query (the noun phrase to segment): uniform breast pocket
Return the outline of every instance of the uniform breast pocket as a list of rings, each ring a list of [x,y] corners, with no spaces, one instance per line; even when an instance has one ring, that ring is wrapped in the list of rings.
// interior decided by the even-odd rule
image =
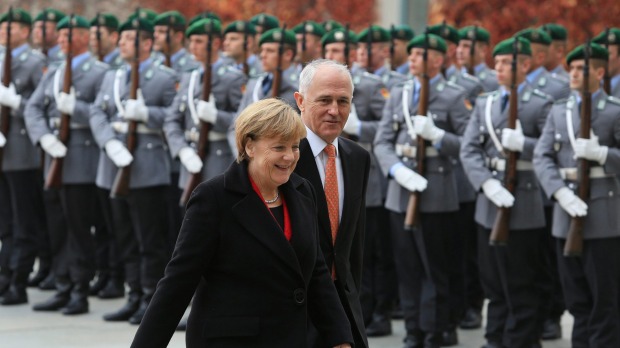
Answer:
[[[606,228],[610,230],[617,229],[620,224],[620,214],[617,213],[620,209],[620,188],[617,179],[614,177],[609,177],[605,178],[591,180],[590,203],[589,201],[588,213],[593,212],[594,216],[596,216],[607,224]],[[600,216],[596,214],[601,214]]]
[[[449,126],[448,114],[446,110],[433,110],[429,112],[430,117],[434,118],[433,119],[434,124],[440,128],[445,129],[451,128]]]

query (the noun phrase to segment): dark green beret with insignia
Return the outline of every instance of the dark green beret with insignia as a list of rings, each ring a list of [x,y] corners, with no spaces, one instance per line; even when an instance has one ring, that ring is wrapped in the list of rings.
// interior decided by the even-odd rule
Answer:
[[[11,21],[25,24],[30,25],[32,24],[32,19],[29,13],[27,12],[23,9],[19,8],[13,8],[10,13],[8,11],[0,16],[0,23],[2,23],[9,20],[9,15],[11,16]]]
[[[336,29],[331,31],[323,36],[321,40],[322,47],[325,47],[327,44],[341,42],[345,43],[346,38],[350,44],[358,44],[357,37],[354,31],[349,30],[349,35],[347,39],[344,28],[339,28],[341,29]]]
[[[57,23],[56,28],[58,30],[64,29],[69,27],[70,26],[74,28],[80,28],[89,29],[90,27],[90,22],[85,18],[81,16],[75,15],[71,16],[67,16]]]
[[[443,24],[438,24],[428,27],[428,32],[435,35],[439,36],[445,40],[450,41],[458,45],[459,39],[459,35],[458,30],[454,27],[450,25],[442,23]]]
[[[41,21],[54,22],[58,22],[62,20],[66,15],[62,12],[58,10],[50,8],[47,8],[42,11],[35,17],[34,22]]]
[[[231,23],[225,28],[224,33],[225,34],[232,32],[233,33],[246,33],[250,35],[254,35],[257,33],[255,27],[252,23],[244,21],[238,20]]]
[[[344,26],[340,23],[334,20],[328,20],[324,22],[323,21],[322,25],[325,30],[326,33],[336,29],[344,28]]]
[[[552,40],[563,41],[567,40],[568,32],[567,34],[567,29],[563,26],[559,24],[553,23],[547,23],[540,27],[539,29],[544,31],[550,36]]]
[[[169,11],[160,14],[156,17],[154,21],[154,25],[158,26],[168,26],[173,29],[181,31],[181,30],[185,30],[186,24],[186,20],[184,16],[180,12],[176,11]]]
[[[283,30],[279,28],[274,28],[276,29],[271,29],[261,35],[259,42],[259,45],[262,45],[264,43],[278,43],[282,42],[282,36],[284,33],[284,38],[283,42],[292,46],[296,46],[296,39],[294,31],[289,30]]]
[[[590,59],[599,59],[604,61],[608,61],[608,50],[604,47],[596,43],[590,43],[590,48],[589,52],[590,56]],[[586,46],[582,44],[574,49],[567,55],[566,59],[568,66],[574,60],[585,59],[585,48]]]
[[[128,30],[134,30],[138,29],[138,30],[147,32],[152,33],[154,32],[154,27],[151,21],[144,18],[137,18],[136,19],[134,15],[132,19],[131,16],[126,22],[122,23],[119,27],[119,33]]]
[[[390,42],[391,38],[389,31],[377,25],[373,25],[364,29],[357,35],[358,42],[368,42],[369,31],[373,31],[370,37],[370,42]]]
[[[292,28],[292,30],[297,34],[302,34],[305,28],[306,35],[307,34],[311,34],[316,36],[321,37],[326,33],[325,29],[318,23],[314,21],[305,21]]]
[[[606,29],[598,35],[593,39],[593,42],[600,44],[616,45],[620,45],[620,28],[609,28],[608,33]]]
[[[509,54],[513,54],[513,46],[515,39],[514,37],[502,41],[495,46],[493,50],[493,56]],[[529,40],[520,36],[518,37],[517,50],[518,54],[526,55],[531,56],[531,48]]]
[[[92,26],[96,26],[98,22],[98,24],[105,27],[114,30],[112,31],[117,31],[119,24],[117,17],[112,14],[108,13],[102,13],[97,16],[91,20],[90,25]]]
[[[489,31],[479,26],[467,26],[459,29],[459,40],[469,40],[473,41],[475,37],[475,42],[481,42],[490,43],[490,35]]]
[[[397,25],[390,29],[392,39],[396,39],[400,40],[409,41],[414,38],[415,34],[411,27],[407,25]]]
[[[150,9],[144,8],[140,8],[139,11],[139,17],[142,19],[146,19],[150,21],[151,22],[153,22],[157,16],[156,12]],[[128,21],[136,17],[136,15],[135,11],[128,17]]]
[[[407,47],[408,53],[413,48],[421,48],[428,47],[428,48],[445,54],[447,50],[447,45],[445,40],[439,36],[435,34],[429,34],[427,39],[425,34],[421,34],[416,36],[408,43]]]
[[[279,26],[279,20],[274,16],[268,14],[262,13],[251,18],[250,22],[256,26],[261,26],[263,30],[263,32],[265,32],[271,29],[278,28]]]
[[[193,17],[189,22],[188,26],[190,26],[199,20],[207,18],[219,21],[220,21],[221,24],[221,19],[216,13],[209,11],[205,11]]]
[[[192,24],[185,32],[185,36],[189,38],[192,35],[198,34],[199,35],[205,35],[210,33],[219,36],[221,35],[221,25],[220,21],[213,19],[205,18]]]
[[[530,43],[542,44],[547,46],[551,44],[551,38],[545,31],[535,28],[528,28],[517,32],[514,36],[522,37],[530,41]]]

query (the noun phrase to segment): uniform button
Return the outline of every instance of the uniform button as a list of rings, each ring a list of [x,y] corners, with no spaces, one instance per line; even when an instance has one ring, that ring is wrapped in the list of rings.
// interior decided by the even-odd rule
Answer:
[[[614,196],[614,192],[613,191],[609,191],[608,195],[610,196],[608,197],[613,197]]]
[[[298,288],[299,289],[295,289],[293,295],[294,295],[294,299],[296,304],[300,305],[304,304],[305,300],[305,293],[304,289]]]
[[[26,134],[26,130],[22,128],[20,131],[20,133],[21,135],[25,135]]]
[[[222,150],[220,149],[219,149],[216,151],[216,155],[219,156],[223,155],[222,154]]]
[[[532,185],[531,183],[527,183],[526,187],[529,189],[531,189]]]
[[[569,183],[568,186],[571,190],[575,189],[575,185],[573,183]]]
[[[86,146],[90,146],[91,145],[91,141],[90,140],[86,140],[85,143]]]
[[[443,173],[444,169],[443,167],[439,167],[438,170],[440,173]]]
[[[147,143],[147,149],[152,149],[153,146],[152,143]]]
[[[498,174],[498,172],[494,170],[493,169],[492,174],[493,176],[497,176]]]
[[[501,128],[500,130],[499,128],[494,131],[498,134],[502,133],[501,132]]]

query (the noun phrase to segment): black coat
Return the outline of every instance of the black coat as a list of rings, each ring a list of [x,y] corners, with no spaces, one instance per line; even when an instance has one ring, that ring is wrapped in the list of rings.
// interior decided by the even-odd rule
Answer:
[[[362,311],[359,299],[359,293],[361,285],[362,267],[365,231],[365,201],[370,165],[370,157],[367,151],[354,142],[341,137],[338,141],[344,184],[344,198],[342,215],[335,244],[332,243],[331,229],[329,219],[329,213],[322,183],[310,145],[306,138],[300,142],[300,159],[295,170],[296,173],[310,181],[314,187],[318,198],[318,214],[320,243],[328,269],[334,264],[337,278],[337,289],[341,298],[346,298],[344,306],[353,330],[353,335],[356,347],[368,347]]]
[[[292,229],[292,237],[289,243],[260,198],[253,190],[248,177],[246,162],[241,164],[233,163],[225,173],[199,185],[190,198],[184,220],[172,259],[169,263],[134,339],[132,347],[166,347],[196,289],[187,327],[186,340],[187,347],[306,347],[307,321],[311,318],[317,324],[328,346],[353,341],[349,324],[332,282],[319,247],[316,199],[312,186],[304,179],[295,174],[279,189],[288,206]]]

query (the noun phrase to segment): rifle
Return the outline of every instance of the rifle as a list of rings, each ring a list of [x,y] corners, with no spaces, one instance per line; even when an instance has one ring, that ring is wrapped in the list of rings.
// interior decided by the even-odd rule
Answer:
[[[172,17],[168,17],[168,25],[166,31],[166,36],[165,40],[166,44],[165,55],[165,65],[166,67],[170,67],[172,66],[171,59],[171,38],[170,34]]]
[[[390,36],[390,52],[389,50],[390,58],[390,64],[391,70],[395,71],[397,67],[394,65],[395,45],[394,40],[395,32],[395,27],[392,23],[390,30],[391,35]]]
[[[479,26],[475,25],[473,30],[473,34],[471,38],[470,57],[470,63],[467,70],[468,70],[468,74],[475,76],[475,68],[474,64],[475,58],[475,52],[476,48],[475,47],[477,40],[477,31],[478,27]]]
[[[373,73],[372,68],[372,26],[370,23],[368,28],[367,43],[367,72],[368,72],[372,74]]]
[[[100,13],[98,12],[96,16],[96,27],[97,53],[98,58],[99,62],[104,60],[104,55],[102,51],[101,31],[100,30]]]
[[[247,50],[248,42],[248,23],[244,21],[244,27],[243,48],[243,71],[245,75],[249,77],[249,70],[250,70],[248,62],[247,63],[248,57],[248,48]],[[211,43],[209,40],[209,45],[210,47]]]
[[[72,82],[72,46],[73,24],[74,15],[72,14],[69,19],[68,34],[68,49],[66,55],[65,67],[63,83],[63,93],[70,93]],[[59,157],[57,158],[52,158],[50,166],[45,180],[44,187],[46,190],[52,188],[60,188],[62,185],[62,172],[64,159]],[[59,133],[59,139],[65,146],[68,142],[70,134],[70,115],[61,112],[60,118]]]
[[[302,24],[302,41],[301,45],[300,62],[303,68],[305,66],[306,60],[306,49],[307,43],[306,22],[305,20]]]
[[[202,100],[209,102],[211,92],[211,85],[212,69],[211,65],[212,49],[212,26],[211,22],[206,23],[208,36],[207,51],[207,55],[205,63],[205,69],[203,78],[202,95]],[[205,159],[205,158],[209,151],[209,133],[212,125],[202,120],[199,121],[200,126],[199,137],[197,143],[197,154],[200,159]],[[180,199],[180,206],[184,207],[187,203],[193,190],[199,185],[202,180],[202,174],[203,168],[201,172],[191,174],[189,179],[187,182]],[[206,166],[206,161],[203,165]]]
[[[443,77],[447,79],[447,69],[445,61],[444,60],[444,64],[442,64],[441,69],[441,73]],[[443,37],[444,34],[446,29],[446,22],[445,18],[442,22],[441,32],[440,36]],[[447,34],[446,36],[448,36]]]
[[[274,78],[272,86],[272,97],[278,97],[282,80],[282,58],[284,51],[285,38],[286,28],[286,23],[282,27],[281,33],[282,33],[278,50],[278,62],[276,71],[274,75]]]
[[[609,61],[605,66],[604,81],[603,85],[605,93],[610,94],[611,94],[611,77],[609,71]],[[608,52],[609,50],[609,33],[610,29],[608,26],[605,31],[605,47]],[[584,71],[584,78],[585,76],[585,69]],[[590,64],[587,62],[586,60],[586,64]]]
[[[12,11],[12,7],[11,5],[7,17],[7,37],[5,49],[4,65],[2,81],[2,85],[8,88],[11,82],[12,53],[11,42]],[[8,134],[10,126],[10,116],[11,110],[9,106],[2,105],[0,109],[0,131],[8,141]],[[0,147],[0,172],[2,168],[3,156],[4,147]]]
[[[131,64],[131,73],[130,78],[131,82],[129,94],[129,99],[138,99],[139,79],[139,64],[140,57],[139,53],[140,39],[140,31],[138,19],[139,19],[139,7],[136,11],[135,23],[136,29],[136,35],[134,41],[134,58]],[[131,164],[118,169],[111,191],[111,198],[126,196],[129,194],[129,188],[131,172]],[[137,144],[137,122],[131,119],[128,123],[128,129],[126,139],[126,146],[129,152],[133,154]]]
[[[507,127],[512,129],[516,129],[518,116],[517,113],[518,103],[517,80],[518,39],[518,36],[514,38],[513,47],[513,59],[511,69],[511,81],[509,101],[509,113]],[[507,245],[509,234],[509,227],[511,208],[501,207],[498,210],[490,236],[489,241],[490,245],[503,246]],[[518,153],[513,151],[504,151],[507,157],[506,162],[504,178],[503,183],[506,189],[512,194],[516,188],[517,162]]]
[[[350,70],[351,69],[351,65],[349,61],[350,52],[349,45],[350,40],[349,33],[349,23],[346,23],[345,27],[344,38],[344,44],[345,42],[344,51],[344,60],[346,65],[349,69]]]
[[[589,66],[590,50],[590,40],[588,39],[584,48],[583,86],[582,87],[582,100],[580,114],[580,123],[579,138],[590,139],[591,123],[591,92],[589,86],[589,80],[590,70]],[[577,257],[581,256],[583,247],[583,230],[585,221],[585,217],[577,216],[571,219],[564,249],[564,256],[569,257]],[[577,169],[578,167],[578,196],[582,201],[586,201],[589,197],[590,191],[590,178],[589,176],[590,164],[588,160],[583,158],[578,160]]]
[[[420,115],[427,115],[428,110],[429,92],[428,59],[428,37],[429,31],[427,27],[425,34],[423,60],[423,71],[420,80],[421,85],[419,98],[418,113]],[[406,212],[404,226],[405,231],[410,231],[420,223],[419,213],[420,192],[415,191],[410,193],[409,199]],[[416,171],[418,174],[423,176],[425,171],[426,143],[425,139],[418,135],[417,134],[416,143],[416,157],[417,167]]]

